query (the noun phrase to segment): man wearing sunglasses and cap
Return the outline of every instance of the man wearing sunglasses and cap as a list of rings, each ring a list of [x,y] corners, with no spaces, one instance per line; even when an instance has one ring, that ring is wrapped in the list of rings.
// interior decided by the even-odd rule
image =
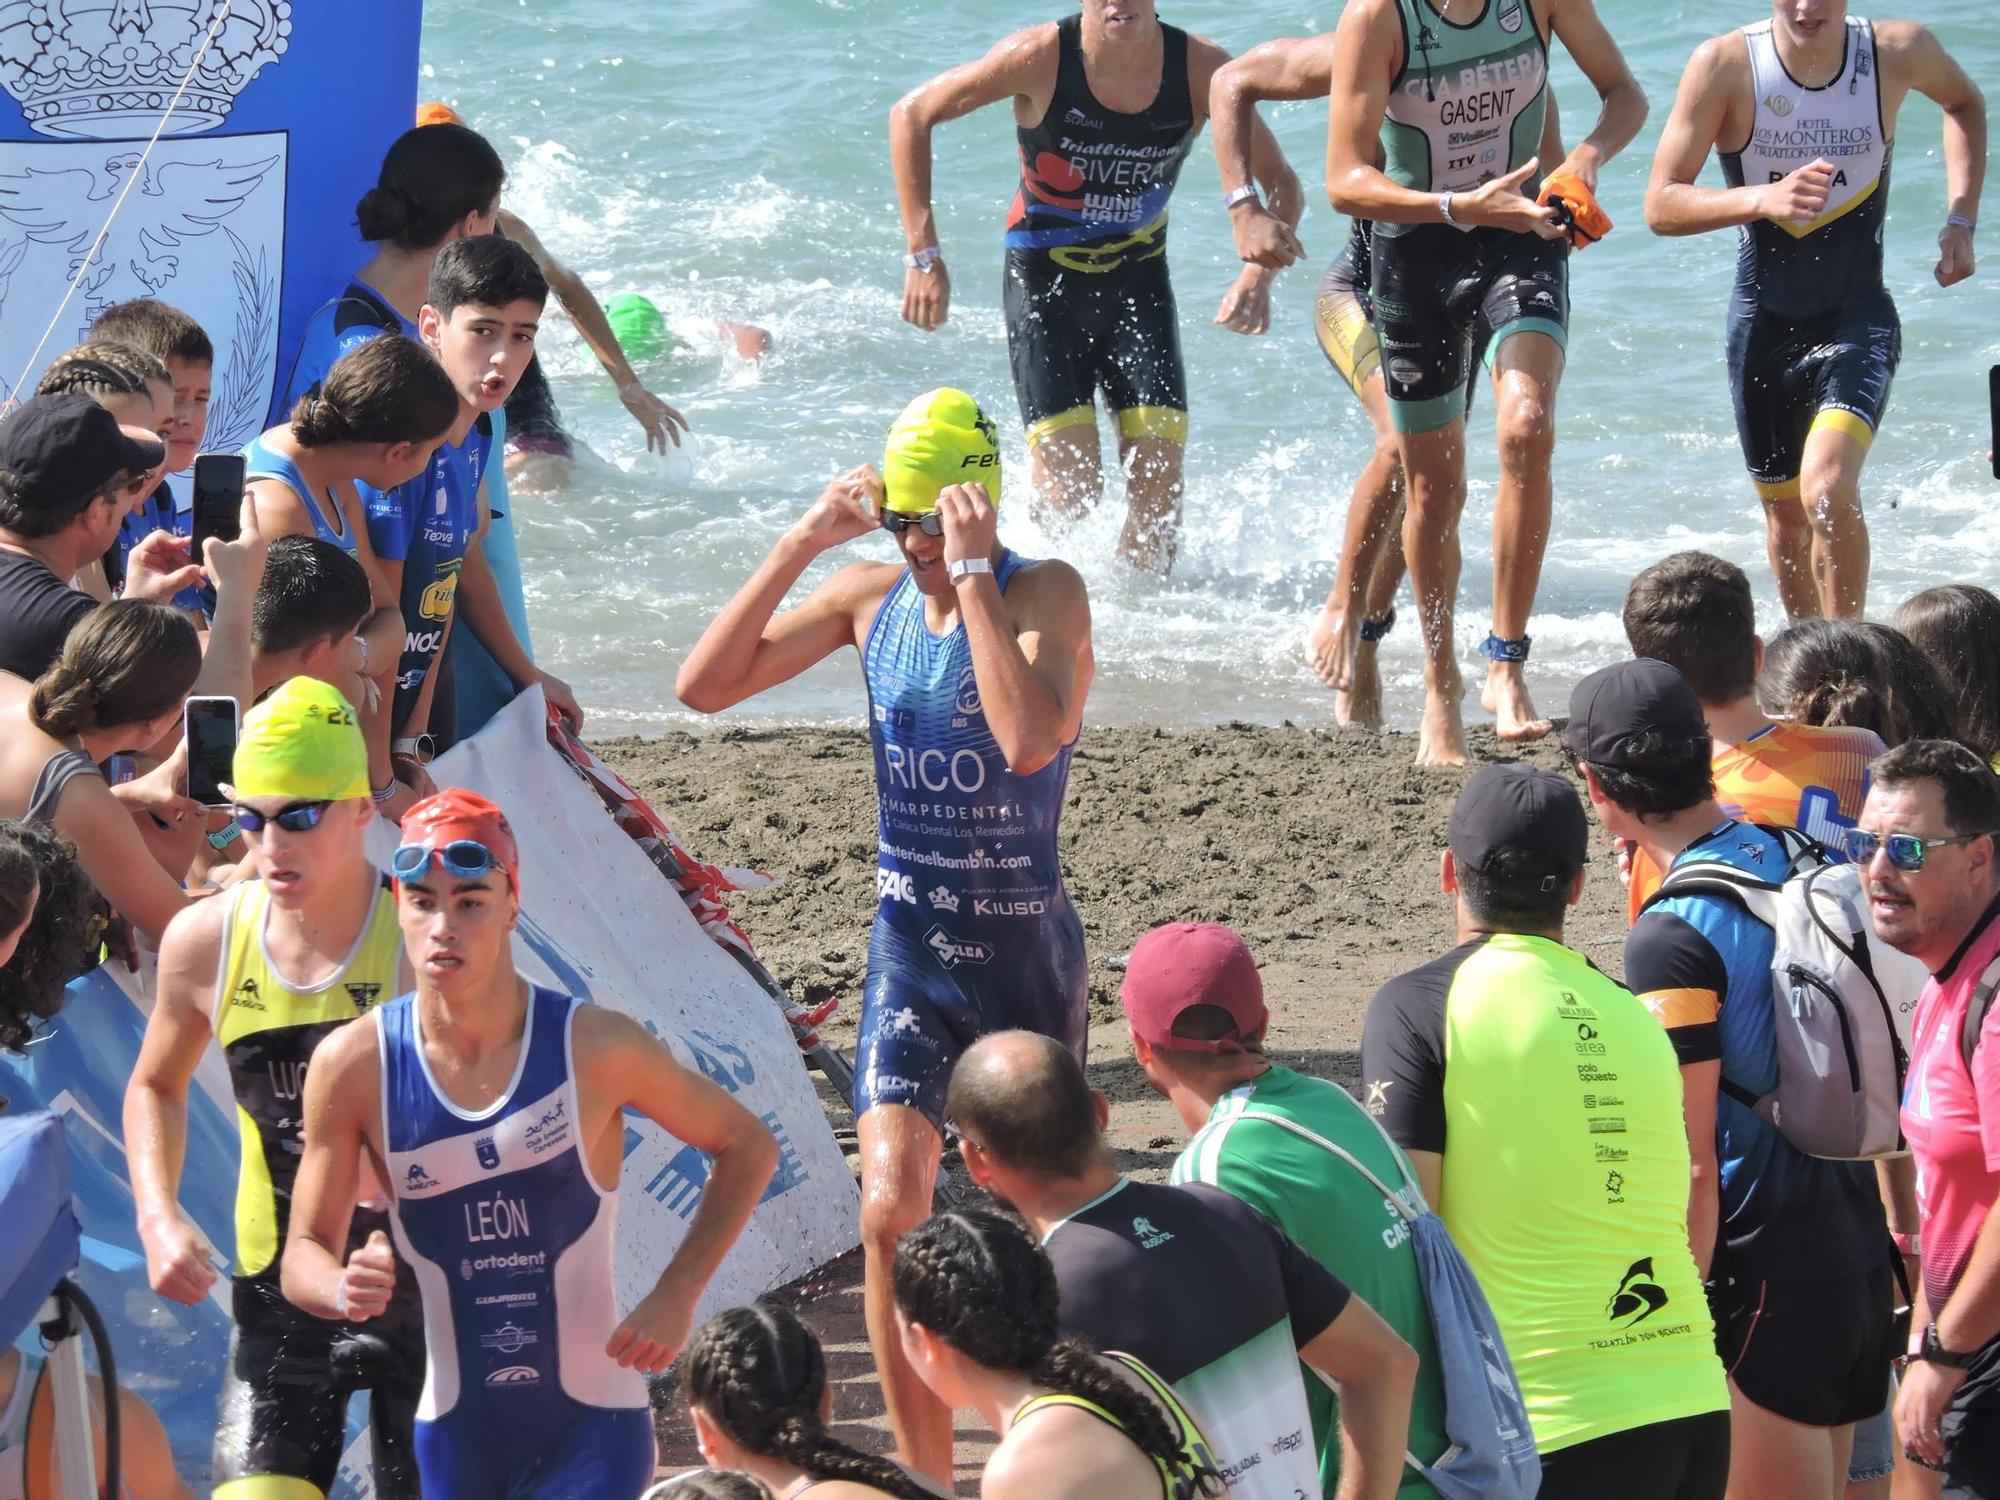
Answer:
[[[125,1139],[149,1280],[160,1295],[192,1306],[211,1294],[221,1260],[178,1208],[190,1082],[212,1038],[220,1044],[234,1084],[241,1138],[233,1274],[228,1296],[235,1327],[220,1400],[212,1479],[222,1500],[330,1493],[345,1445],[348,1396],[369,1389],[376,1493],[388,1497],[419,1493],[412,1438],[425,1352],[414,1281],[397,1276],[385,1316],[366,1327],[312,1318],[284,1299],[278,1273],[303,1138],[302,1086],[328,1038],[409,983],[392,892],[364,855],[365,834],[374,815],[364,737],[348,700],[325,682],[294,676],[245,715],[227,792],[258,874],[215,899],[195,903],[171,923],[161,944],[157,1000],[125,1102]],[[379,1208],[355,1211],[352,1245],[387,1226]],[[351,1161],[352,1204],[379,1196],[383,1188]]]
[[[1680,1062],[1693,1177],[1689,1216],[1695,1257],[1707,1277],[1718,1350],[1731,1377],[1731,1493],[1837,1500],[1848,1476],[1853,1426],[1882,1412],[1892,1351],[1893,1274],[1887,1224],[1872,1164],[1808,1157],[1748,1104],[1776,1088],[1779,1067],[1772,994],[1773,929],[1728,895],[1693,889],[1656,896],[1632,925],[1625,947],[1625,981],[1664,1026]],[[1593,810],[1610,833],[1628,839],[1664,873],[1686,859],[1721,861],[1774,884],[1787,877],[1789,862],[1778,835],[1724,814],[1713,793],[1712,747],[1701,701],[1681,674],[1665,662],[1643,659],[1610,666],[1582,680],[1572,693],[1564,746],[1579,766]]]
[[[329,1042],[305,1084],[306,1146],[283,1266],[286,1296],[319,1318],[369,1321],[388,1308],[399,1261],[410,1264],[421,1287],[428,1367],[416,1425],[417,1466],[425,1495],[636,1498],[651,1481],[657,1457],[644,1375],[664,1371],[686,1342],[696,1301],[749,1218],[777,1163],[777,1146],[763,1123],[716,1085],[678,1066],[667,1047],[628,1015],[529,983],[514,971],[510,941],[520,913],[520,862],[513,830],[497,805],[455,788],[421,801],[405,817],[393,860],[398,914],[416,988]],[[709,1175],[686,1233],[653,1289],[621,1319],[615,1295],[616,1205],[628,1107],[710,1159]],[[379,1230],[351,1250],[358,1160],[379,1168],[391,1193],[394,1248]]]
[[[894,1323],[887,1278],[898,1236],[928,1216],[941,1151],[945,1093],[955,1060],[981,1033],[1018,1027],[1051,1036],[1082,1056],[1088,990],[1081,922],[1063,887],[1056,833],[1092,670],[1089,605],[1081,575],[1062,561],[1030,562],[1002,546],[996,532],[1001,470],[994,424],[965,392],[942,388],[914,400],[891,426],[880,476],[865,466],[834,480],[708,628],[681,668],[676,690],[687,707],[713,714],[786,681],[850,645],[862,655],[878,793],[878,908],[869,946],[853,1104],[859,1120],[867,1322],[901,1456],[937,1481],[951,1481],[951,1416],[906,1365]],[[833,574],[793,608],[780,608],[792,587],[822,552],[880,529],[895,536],[901,562],[853,562]]]
[[[1945,1471],[1945,1497],[2000,1497],[2000,1212],[2000,1008],[1992,1004],[2000,969],[2000,781],[1972,751],[1954,742],[1925,740],[1902,744],[1878,761],[1858,826],[1847,833],[1848,852],[1860,869],[1878,937],[1922,962],[1933,974],[1918,1003],[1901,1123],[1917,1166],[1922,1277],[1913,1317],[1913,1348],[1895,1407],[1900,1445],[1919,1462]]]
[[[1453,902],[1459,945],[1446,955],[1389,981],[1370,1002],[1361,1051],[1365,1106],[1409,1157],[1426,1198],[1443,1219],[1487,1296],[1516,1370],[1543,1465],[1541,1500],[1721,1500],[1727,1475],[1729,1399],[1688,1237],[1689,1156],[1673,1050],[1638,1000],[1562,942],[1566,913],[1582,896],[1589,826],[1575,789],[1556,774],[1520,765],[1490,765],[1467,782],[1451,813],[1440,883]]]

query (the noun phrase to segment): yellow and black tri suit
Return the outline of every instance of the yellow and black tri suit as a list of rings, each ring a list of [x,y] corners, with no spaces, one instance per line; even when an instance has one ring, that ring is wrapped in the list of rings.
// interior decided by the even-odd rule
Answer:
[[[363,1325],[317,1319],[286,1302],[279,1285],[279,1267],[302,1144],[304,1082],[314,1051],[333,1031],[396,995],[402,951],[393,893],[384,881],[366,924],[342,967],[321,985],[297,987],[278,972],[265,943],[270,897],[262,880],[250,880],[220,899],[228,901],[212,1024],[232,1076],[241,1141],[232,1301],[235,1324],[219,1405],[212,1471],[217,1500],[318,1500],[332,1489],[344,1445],[348,1398],[355,1390],[370,1389],[376,1493],[385,1498],[418,1494],[410,1435],[426,1366],[415,1285],[402,1275],[388,1313]],[[388,1224],[384,1213],[356,1210],[351,1243]]]

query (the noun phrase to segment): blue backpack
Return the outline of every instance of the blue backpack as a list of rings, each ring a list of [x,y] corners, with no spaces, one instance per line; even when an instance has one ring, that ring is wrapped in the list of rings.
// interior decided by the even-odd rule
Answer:
[[[1440,1217],[1429,1208],[1404,1154],[1371,1117],[1402,1171],[1402,1189],[1391,1188],[1348,1151],[1295,1120],[1252,1107],[1232,1118],[1267,1122],[1308,1141],[1340,1159],[1363,1176],[1404,1219],[1408,1227],[1432,1326],[1445,1396],[1445,1427],[1452,1446],[1428,1464],[1409,1452],[1405,1460],[1447,1500],[1534,1500],[1541,1484],[1541,1466],[1524,1400],[1493,1313],[1474,1275]]]

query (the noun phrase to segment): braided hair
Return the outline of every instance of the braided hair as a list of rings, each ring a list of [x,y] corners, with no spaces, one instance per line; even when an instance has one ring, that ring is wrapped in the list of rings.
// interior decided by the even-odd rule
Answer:
[[[888,1460],[866,1454],[829,1434],[820,1415],[826,1386],[826,1359],[817,1337],[790,1309],[768,1300],[718,1313],[698,1330],[689,1344],[684,1363],[684,1394],[742,1448],[758,1457],[793,1464],[815,1478],[867,1485],[903,1500],[935,1500],[935,1494]]]
[[[905,1318],[930,1330],[963,1356],[990,1369],[1019,1374],[1056,1393],[1080,1397],[1107,1411],[1149,1457],[1173,1470],[1187,1464],[1180,1436],[1157,1401],[1115,1373],[1086,1343],[1059,1334],[1059,1287],[1050,1261],[1019,1224],[996,1211],[977,1208],[937,1215],[900,1237],[891,1274],[895,1303]],[[1220,1474],[1204,1467],[1195,1478],[1203,1495],[1219,1495],[1225,1490]]]

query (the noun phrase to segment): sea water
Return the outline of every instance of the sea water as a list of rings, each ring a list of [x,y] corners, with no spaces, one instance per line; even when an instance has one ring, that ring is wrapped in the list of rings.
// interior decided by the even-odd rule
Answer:
[[[1171,577],[1135,575],[1114,557],[1122,502],[1115,476],[1100,514],[1060,537],[1034,527],[1000,308],[1002,223],[1019,171],[1005,103],[937,131],[934,189],[939,235],[954,280],[950,322],[928,335],[900,320],[903,244],[886,148],[889,106],[933,72],[979,54],[1007,31],[1067,12],[1064,0],[670,0],[427,0],[421,91],[453,103],[497,144],[511,172],[505,200],[602,298],[637,290],[660,304],[683,347],[641,372],[694,426],[684,449],[658,460],[566,320],[552,312],[539,343],[567,422],[588,451],[567,494],[518,496],[515,513],[538,658],[576,686],[599,731],[655,732],[694,721],[673,698],[674,671],[708,620],[834,473],[879,458],[885,425],[912,395],[945,383],[972,390],[1002,422],[1007,480],[1002,535],[1021,552],[1073,561],[1091,587],[1098,674],[1089,713],[1099,723],[1332,722],[1332,698],[1305,666],[1301,641],[1331,582],[1351,480],[1372,446],[1368,423],[1311,336],[1314,284],[1347,232],[1323,198],[1324,102],[1265,108],[1306,190],[1305,261],[1277,278],[1270,334],[1246,339],[1210,324],[1236,269],[1207,132],[1184,167],[1169,235],[1192,409],[1184,547]],[[1768,6],[1598,0],[1652,106],[1648,123],[1599,186],[1617,231],[1573,260],[1570,353],[1559,400],[1554,533],[1531,625],[1539,706],[1558,713],[1575,678],[1626,653],[1618,613],[1630,575],[1671,550],[1709,548],[1750,571],[1766,635],[1783,623],[1764,555],[1763,525],[1735,440],[1721,351],[1735,232],[1665,241],[1643,225],[1642,190],[1685,58],[1704,37],[1769,14]],[[2000,489],[1987,468],[1987,367],[2000,357],[2000,240],[1982,231],[1980,275],[1946,292],[1931,277],[1945,208],[1940,111],[1914,94],[1898,119],[1885,273],[1904,320],[1904,360],[1863,487],[1875,552],[1868,609],[1884,616],[1913,591],[1948,580],[1996,583]],[[1482,390],[1473,415],[1458,635],[1472,683],[1489,610],[1493,400]],[[1239,52],[1265,38],[1329,30],[1339,6],[1172,0],[1163,17]],[[859,719],[859,672],[847,653],[737,712],[819,723]],[[1921,14],[1977,81],[2000,84],[2000,29],[1980,0],[1934,0]],[[1421,690],[1417,635],[1406,589],[1402,622],[1382,647],[1391,724],[1412,728]],[[1568,141],[1589,130],[1594,93],[1557,44],[1553,76]],[[712,328],[719,317],[763,325],[775,341],[761,366],[724,356]],[[822,559],[806,585],[852,558],[894,558],[879,536]]]

